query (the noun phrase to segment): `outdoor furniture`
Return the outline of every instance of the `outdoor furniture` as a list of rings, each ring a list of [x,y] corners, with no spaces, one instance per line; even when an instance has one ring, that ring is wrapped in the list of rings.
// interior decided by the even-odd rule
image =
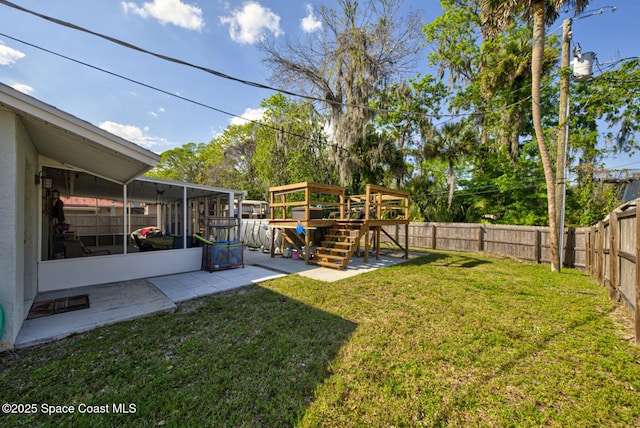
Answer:
[[[155,250],[159,250],[172,249],[174,241],[174,236],[170,235],[163,235],[161,236],[150,236],[144,239],[144,243],[150,246]]]
[[[65,258],[72,258],[93,256],[101,254],[106,255],[110,254],[110,250],[92,250],[85,248],[80,240],[65,240],[63,242],[65,254]]]
[[[153,247],[149,244],[142,242],[142,241],[138,235],[132,233],[131,235],[134,240],[139,251],[140,252],[149,251],[153,250]]]

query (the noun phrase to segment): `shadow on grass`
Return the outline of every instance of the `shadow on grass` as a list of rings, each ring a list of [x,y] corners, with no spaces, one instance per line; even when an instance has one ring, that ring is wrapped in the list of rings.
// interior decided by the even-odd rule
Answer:
[[[465,253],[450,253],[444,254],[427,252],[428,256],[418,258],[410,262],[411,264],[418,265],[429,265],[450,267],[463,268],[472,268],[481,265],[491,263],[490,261],[477,258]]]
[[[68,413],[49,416],[39,413],[31,415],[6,415],[0,419],[12,426],[23,425],[54,424],[60,426],[166,425],[239,426],[292,426],[298,422],[313,399],[316,387],[332,374],[331,363],[355,330],[357,324],[258,286],[249,287],[183,304],[177,312],[113,325],[30,350],[21,351],[3,363],[4,386],[0,398],[7,402],[67,405],[73,403],[100,405],[115,403],[135,404],[135,413],[123,415],[111,411],[107,414]]]

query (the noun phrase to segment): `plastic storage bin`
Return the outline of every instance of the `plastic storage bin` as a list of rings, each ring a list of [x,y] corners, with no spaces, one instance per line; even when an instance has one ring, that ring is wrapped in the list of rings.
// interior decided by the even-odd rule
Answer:
[[[202,270],[206,270],[210,272],[217,270],[229,269],[239,267],[244,267],[243,256],[243,241],[219,241],[212,244],[206,244],[203,246],[202,265]]]

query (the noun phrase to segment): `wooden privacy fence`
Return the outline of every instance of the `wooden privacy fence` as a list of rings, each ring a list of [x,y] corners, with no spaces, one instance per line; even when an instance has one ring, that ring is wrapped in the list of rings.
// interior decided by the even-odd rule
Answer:
[[[640,345],[640,269],[638,269],[638,255],[640,251],[640,218],[637,207],[640,198],[619,207],[596,225],[588,230],[587,243],[587,270],[591,275],[596,277],[599,284],[607,288],[611,299],[622,303],[631,310],[635,323],[635,333],[636,343]]]
[[[113,216],[110,214],[84,214],[66,213],[65,217],[66,222],[70,224],[69,230],[74,232],[76,237],[82,241],[86,246],[115,245],[122,245],[123,237],[124,220],[122,215]],[[132,231],[144,227],[157,225],[156,215],[131,214],[128,218],[128,229]]]
[[[549,227],[538,227],[461,223],[446,223],[412,222],[409,226],[409,246],[415,248],[461,251],[485,251],[503,254],[538,263],[550,263]],[[566,229],[563,242],[564,246],[563,258],[565,266],[586,269],[586,240],[588,228]],[[390,235],[404,239],[404,233],[403,228],[386,227],[385,229]]]
[[[593,227],[565,229],[563,240],[563,266],[584,270],[596,278],[599,284],[608,288],[611,299],[622,304],[629,308],[635,321],[635,331],[636,343],[640,344],[640,269],[636,269],[640,244],[640,218],[637,214],[637,199],[616,209],[605,219]],[[548,227],[537,227],[458,223],[411,222],[408,227],[409,239],[409,247],[416,248],[461,251],[487,251],[506,255],[538,263],[550,263],[550,235]],[[399,242],[404,239],[405,227],[385,226],[384,229]]]

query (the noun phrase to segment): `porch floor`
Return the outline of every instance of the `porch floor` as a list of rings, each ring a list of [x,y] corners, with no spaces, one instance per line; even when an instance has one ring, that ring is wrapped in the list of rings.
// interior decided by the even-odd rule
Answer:
[[[398,257],[383,256],[379,261],[372,257],[366,265],[360,257],[353,260],[345,270],[339,271],[305,264],[302,260],[285,259],[280,256],[272,258],[267,254],[256,251],[244,250],[245,267],[212,272],[198,271],[134,280],[47,292],[38,294],[35,301],[40,301],[83,294],[89,294],[90,308],[52,315],[24,321],[15,344],[15,348],[23,348],[63,338],[72,334],[87,331],[101,326],[163,312],[173,312],[176,308],[176,303],[273,279],[295,273],[317,280],[332,282],[366,272],[406,261]]]

